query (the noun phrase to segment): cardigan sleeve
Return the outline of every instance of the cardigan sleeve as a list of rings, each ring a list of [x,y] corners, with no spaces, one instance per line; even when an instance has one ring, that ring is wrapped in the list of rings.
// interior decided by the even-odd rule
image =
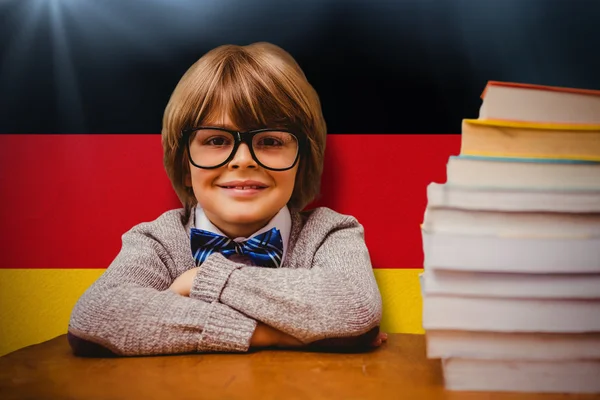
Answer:
[[[174,262],[159,241],[146,232],[134,228],[122,236],[122,250],[104,273],[79,299],[72,312],[68,329],[69,342],[75,355],[92,356],[99,352],[121,355],[150,355],[195,352],[221,351],[238,352],[247,351],[257,322],[223,303],[205,301],[180,296],[168,289],[173,279],[168,266]]]
[[[355,337],[370,332],[375,332],[381,321],[382,301],[374,276],[369,255],[364,239],[364,228],[352,217],[347,217],[344,222],[328,233],[317,249],[313,257],[304,257],[310,265],[304,265],[299,268],[281,268],[277,269],[250,267],[229,260],[217,253],[213,254],[203,263],[194,280],[190,296],[205,301],[219,301],[253,318],[291,335],[305,343],[309,343],[329,338]]]

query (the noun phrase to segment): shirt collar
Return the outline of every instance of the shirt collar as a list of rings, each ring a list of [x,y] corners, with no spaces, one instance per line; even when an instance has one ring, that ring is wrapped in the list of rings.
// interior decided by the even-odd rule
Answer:
[[[290,212],[287,206],[284,206],[269,222],[267,225],[254,233],[247,238],[243,237],[234,238],[233,240],[237,242],[243,241],[267,231],[275,227],[280,231],[283,243],[283,249],[282,264],[286,255],[292,223]],[[208,218],[201,207],[198,204],[195,208],[195,228],[207,231],[224,236],[227,236],[215,226]]]

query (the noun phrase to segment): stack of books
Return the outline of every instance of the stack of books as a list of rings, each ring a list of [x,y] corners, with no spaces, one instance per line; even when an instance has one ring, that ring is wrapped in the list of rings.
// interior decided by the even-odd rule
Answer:
[[[600,91],[490,81],[483,92],[479,119],[463,120],[460,155],[449,157],[446,184],[432,183],[427,188],[428,202],[422,227],[424,259],[424,272],[421,277],[423,296],[423,327],[426,333],[427,357],[442,359],[445,387],[450,390],[584,393],[600,393]]]

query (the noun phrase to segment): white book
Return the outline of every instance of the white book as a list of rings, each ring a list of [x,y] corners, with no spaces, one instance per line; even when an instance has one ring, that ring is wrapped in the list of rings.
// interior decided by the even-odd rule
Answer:
[[[600,238],[571,239],[555,238],[523,238],[488,236],[433,233],[422,230],[422,236],[425,268],[471,271],[535,273],[600,273]]]
[[[558,190],[600,190],[600,163],[595,162],[579,163],[536,160],[502,159],[485,157],[465,156],[450,156],[447,165],[447,184],[458,186],[471,186],[483,188],[541,189]]]
[[[510,332],[548,332],[565,333],[600,332],[600,300],[543,299],[513,298],[475,297],[425,294],[423,298],[423,329],[428,330],[456,330]]]
[[[524,361],[519,359],[511,360],[489,360],[454,358],[442,360],[443,377],[446,389],[453,391],[483,391],[561,393],[600,393],[600,361],[582,360],[576,360],[555,362],[551,361]]]
[[[581,359],[600,360],[600,333],[542,333],[534,332],[530,333],[466,331],[454,330],[427,330],[426,335],[426,347],[427,357],[432,359],[456,357],[466,358],[508,360],[515,359],[538,360],[566,360]]]
[[[600,190],[550,190],[518,189],[482,188],[442,184],[433,182],[428,185],[427,192],[428,207],[436,207],[455,208],[471,210],[489,210],[513,212],[518,211],[596,213],[600,211]]]
[[[426,269],[423,274],[424,282],[423,293],[432,294],[521,298],[553,298],[576,299],[600,299],[600,274],[539,274],[480,272],[444,270],[434,270]]]
[[[585,90],[537,85],[504,83],[500,82],[489,82],[482,95],[482,102],[479,112],[479,119],[497,119],[517,121],[558,123],[589,124],[600,124],[600,91]]]
[[[424,216],[423,229],[431,233],[475,235],[510,237],[538,237],[577,238],[600,237],[600,213],[566,213],[544,212],[508,212],[477,210],[467,210],[452,208],[445,208],[427,207]]]

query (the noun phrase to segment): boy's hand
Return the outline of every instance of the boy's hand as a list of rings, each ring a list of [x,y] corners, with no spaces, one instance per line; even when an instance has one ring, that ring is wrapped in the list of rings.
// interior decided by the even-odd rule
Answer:
[[[378,347],[382,345],[383,343],[387,341],[388,337],[388,336],[386,333],[380,332],[370,345],[373,347]]]
[[[285,333],[258,321],[255,331],[250,342],[250,347],[270,347],[274,346],[281,347],[298,347],[303,346],[303,343],[297,339]]]
[[[169,289],[170,290],[180,295],[189,297],[190,292],[192,287],[193,281],[200,267],[195,267],[185,272],[174,280]]]

